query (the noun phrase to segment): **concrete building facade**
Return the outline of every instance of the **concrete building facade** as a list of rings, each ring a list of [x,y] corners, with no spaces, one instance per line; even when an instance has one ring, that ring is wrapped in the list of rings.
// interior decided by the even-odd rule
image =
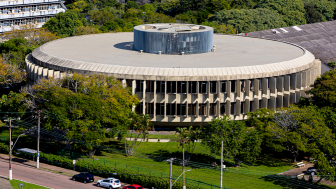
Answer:
[[[66,8],[60,0],[20,0],[16,1],[12,0],[6,1],[0,1],[0,33],[10,31],[14,28],[18,28],[23,25],[34,24],[38,28],[42,27],[43,24],[52,17],[61,12],[65,12]]]
[[[41,47],[36,49],[26,58],[27,72],[30,79],[35,80],[47,77],[60,78],[70,71],[85,74],[101,74],[112,75],[120,80],[124,85],[132,88],[132,93],[136,95],[140,101],[140,105],[134,108],[136,112],[150,115],[152,122],[157,126],[178,126],[203,125],[217,117],[226,115],[236,120],[246,119],[246,113],[262,108],[274,109],[287,106],[297,102],[301,96],[305,96],[305,91],[311,87],[316,79],[321,73],[321,63],[311,53],[296,45],[269,40],[229,35],[214,35],[214,42],[217,51],[207,53],[188,55],[168,55],[139,52],[132,49],[131,33],[116,33],[114,34],[101,34],[61,39],[48,43]]]

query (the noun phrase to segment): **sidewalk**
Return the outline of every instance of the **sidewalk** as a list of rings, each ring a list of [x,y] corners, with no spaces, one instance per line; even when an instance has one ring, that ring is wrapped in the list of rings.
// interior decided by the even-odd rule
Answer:
[[[0,189],[13,189],[8,179],[9,178],[5,178],[0,176]]]
[[[69,176],[70,177],[75,174],[79,174],[80,172],[75,171],[59,167],[43,163],[40,163],[40,169],[43,170],[52,172]],[[36,161],[29,160],[17,157],[12,156],[12,164],[23,165],[31,168],[35,168],[36,170]],[[7,162],[9,161],[9,157],[8,155],[0,154],[0,161]],[[98,180],[103,179],[105,179],[104,178],[97,176],[95,176],[95,182]],[[121,183],[122,187],[130,184],[122,182]],[[1,180],[0,182],[0,186],[3,186],[1,184]],[[7,189],[8,188],[3,188],[5,189]],[[1,189],[2,189],[1,187],[0,188]],[[145,187],[144,189],[146,189]]]

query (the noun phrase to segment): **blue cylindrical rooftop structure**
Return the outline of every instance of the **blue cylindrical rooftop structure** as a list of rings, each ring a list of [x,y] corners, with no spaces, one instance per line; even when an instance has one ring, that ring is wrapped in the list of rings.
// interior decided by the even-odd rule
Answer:
[[[213,47],[213,28],[206,26],[187,24],[147,24],[145,25],[141,25],[134,27],[134,49],[139,51],[143,49],[143,52],[152,53],[159,53],[160,50],[162,54],[181,54],[182,52],[185,54],[191,54],[204,53],[212,51]]]

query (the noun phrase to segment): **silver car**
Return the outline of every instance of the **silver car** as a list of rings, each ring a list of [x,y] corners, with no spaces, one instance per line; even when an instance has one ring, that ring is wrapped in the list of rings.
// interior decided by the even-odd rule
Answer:
[[[318,170],[317,168],[313,167],[309,167],[306,172],[307,174],[311,174],[313,176],[317,174]]]
[[[100,187],[100,186],[106,188],[112,189],[119,188],[121,187],[121,183],[119,179],[112,178],[108,178],[106,179],[98,180],[97,182],[97,186]]]

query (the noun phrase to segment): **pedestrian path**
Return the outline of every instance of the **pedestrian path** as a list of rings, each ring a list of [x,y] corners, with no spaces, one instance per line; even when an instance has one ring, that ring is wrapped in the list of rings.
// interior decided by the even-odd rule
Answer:
[[[9,178],[1,177],[0,175],[0,189],[12,189],[12,187],[8,179]]]

